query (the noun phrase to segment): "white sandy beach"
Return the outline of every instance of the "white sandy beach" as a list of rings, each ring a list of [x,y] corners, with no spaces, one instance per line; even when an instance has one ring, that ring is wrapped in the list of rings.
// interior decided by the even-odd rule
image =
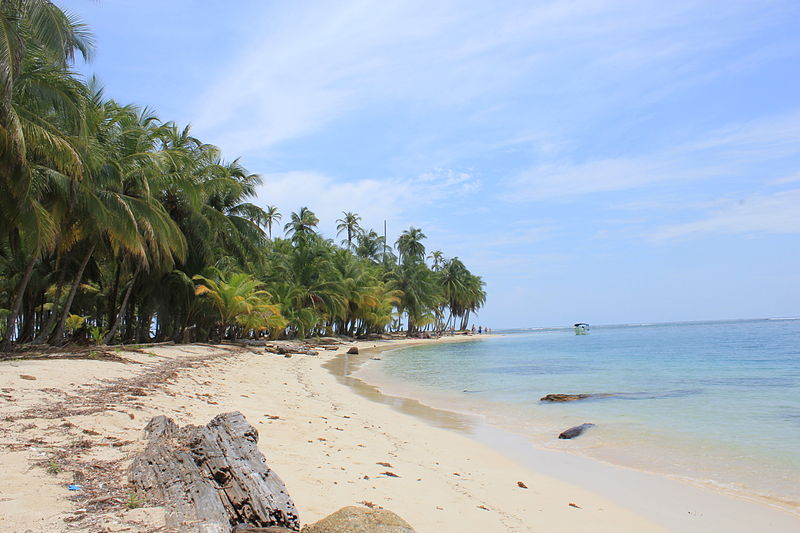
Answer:
[[[325,367],[342,365],[340,355],[349,345],[316,356],[296,355],[290,358],[263,352],[263,348],[245,349],[227,346],[147,346],[135,352],[107,351],[120,361],[81,359],[14,360],[0,363],[0,467],[5,475],[0,491],[0,531],[156,531],[164,521],[161,508],[127,509],[130,489],[124,485],[124,467],[142,447],[142,429],[152,416],[165,413],[180,424],[204,424],[219,413],[238,410],[260,431],[259,445],[272,469],[284,480],[305,525],[348,505],[378,505],[396,512],[420,533],[473,532],[677,532],[708,531],[781,533],[800,530],[800,517],[759,504],[568,454],[532,450],[525,458],[515,436],[494,432],[477,441],[456,429],[461,415],[428,409],[412,400],[387,398],[372,402],[376,390],[362,383],[358,393]],[[358,342],[361,350],[394,346],[405,341]],[[68,491],[67,486],[77,479],[85,491]],[[433,416],[444,417],[436,426],[425,420]]]

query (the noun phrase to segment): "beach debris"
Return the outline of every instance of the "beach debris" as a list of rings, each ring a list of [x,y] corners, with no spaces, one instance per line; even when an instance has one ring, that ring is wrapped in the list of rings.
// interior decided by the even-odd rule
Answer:
[[[389,468],[393,467],[393,465],[388,462],[376,462],[376,464],[384,467]]]
[[[188,531],[182,524],[192,523],[192,531],[230,531],[230,525],[247,521],[247,525],[255,527],[281,526],[298,532],[300,525],[297,510],[280,478],[267,466],[265,458],[258,448],[258,432],[239,411],[217,415],[207,425],[178,427],[172,419],[162,415],[154,417],[145,428],[147,447],[129,466],[129,479],[138,495],[164,502],[166,507],[166,530]]]
[[[570,502],[568,505],[571,507],[579,509],[583,509],[581,507],[574,503]]]
[[[388,477],[399,478],[400,476],[390,471],[384,471],[386,472],[382,472],[381,475],[384,475]]]
[[[299,345],[283,344],[268,344],[264,347],[267,352],[281,355],[298,354],[310,355],[315,356],[320,353],[307,347]]]
[[[523,482],[518,480],[517,485],[520,488],[526,489],[528,488],[526,484]]]
[[[26,374],[20,374],[19,378],[26,380],[36,380],[38,379],[34,376]]]
[[[372,502],[364,500],[366,501],[364,501],[359,502],[359,503],[369,508],[377,508],[381,509],[382,507],[377,505]]]
[[[296,531],[287,528],[275,526],[265,528],[259,527],[255,527],[243,524],[239,524],[233,528],[232,533],[296,533]]]
[[[383,360],[379,357],[372,357],[371,360],[376,361],[378,361]]]
[[[396,514],[386,509],[380,508],[368,508],[352,506],[343,508],[328,516],[314,523],[303,528],[303,533],[348,533],[363,532],[386,533],[415,533],[414,529],[404,520]]]
[[[352,346],[345,352],[348,354],[359,354],[359,348],[356,346]]]
[[[69,484],[68,486],[68,490],[73,491],[77,491],[81,490],[81,486],[76,484]]]
[[[264,416],[269,419],[272,420],[276,420],[280,419],[280,417],[276,415],[266,414]]]
[[[618,394],[610,393],[575,394],[559,394],[548,394],[541,398],[540,401],[545,402],[568,402],[596,398],[606,398],[615,396]]]
[[[587,429],[595,425],[591,423],[585,423],[578,426],[573,427],[566,430],[559,434],[558,439],[571,439],[575,438],[579,436]]]
[[[491,511],[492,510],[483,505],[478,505],[477,507],[484,510],[489,511]]]

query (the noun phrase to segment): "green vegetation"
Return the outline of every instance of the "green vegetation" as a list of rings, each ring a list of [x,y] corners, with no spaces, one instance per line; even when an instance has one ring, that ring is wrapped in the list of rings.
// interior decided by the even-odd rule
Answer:
[[[60,473],[61,473],[62,469],[61,465],[57,462],[54,460],[50,460],[47,465],[46,470],[49,474],[56,475]]]
[[[438,250],[430,254],[431,266],[426,263],[425,236],[420,228],[408,228],[395,243],[397,252],[374,231],[362,228],[358,214],[344,211],[337,227],[343,248],[318,234],[318,217],[305,206],[288,217],[284,238],[277,237],[282,216],[273,205],[263,209],[250,202],[261,180],[236,161],[226,161],[218,149],[193,137],[189,128],[159,119],[150,109],[123,104],[106,97],[95,80],[82,81],[69,69],[76,55],[90,57],[94,41],[84,25],[47,0],[7,0],[0,4],[0,299],[0,349],[7,352],[14,344],[84,342],[100,344],[173,340],[181,342],[260,336],[279,338],[334,334],[365,335],[399,329],[405,317],[409,336],[431,328],[466,328],[470,315],[484,303],[483,283],[456,258],[448,259]]]
[[[144,506],[144,499],[135,494],[129,494],[129,495],[125,503],[127,509],[134,509],[139,508]]]

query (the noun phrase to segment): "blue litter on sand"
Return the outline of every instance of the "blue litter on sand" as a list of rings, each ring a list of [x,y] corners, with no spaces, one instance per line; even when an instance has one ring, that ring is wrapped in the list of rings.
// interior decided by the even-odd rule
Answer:
[[[81,485],[71,484],[68,486],[68,490],[73,491],[81,490]]]

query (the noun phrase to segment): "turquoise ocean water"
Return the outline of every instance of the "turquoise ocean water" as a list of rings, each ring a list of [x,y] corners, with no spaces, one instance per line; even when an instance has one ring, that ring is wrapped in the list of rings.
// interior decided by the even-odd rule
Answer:
[[[477,342],[420,346],[401,349],[384,358],[379,369],[388,379],[411,386],[438,406],[483,415],[490,424],[521,434],[539,446],[572,451],[613,463],[677,477],[766,500],[796,512],[800,510],[800,319],[766,319],[717,322],[650,324],[593,327],[589,336],[575,336],[571,328],[548,328],[511,332]],[[549,393],[623,393],[617,397],[560,404],[542,404],[538,399]],[[559,440],[556,435],[565,429],[584,422],[597,424],[576,440]]]

